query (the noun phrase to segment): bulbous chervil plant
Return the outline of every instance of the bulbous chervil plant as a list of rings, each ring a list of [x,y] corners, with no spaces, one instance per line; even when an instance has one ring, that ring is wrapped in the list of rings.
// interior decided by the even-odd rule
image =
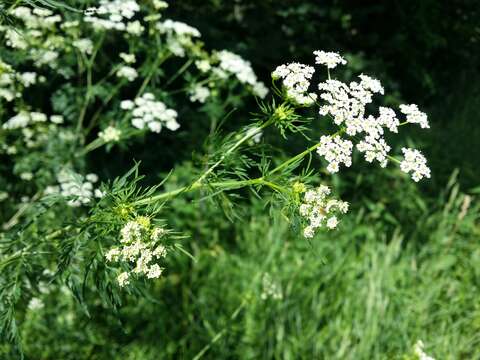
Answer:
[[[55,287],[69,289],[80,303],[88,296],[96,296],[113,308],[121,306],[122,291],[142,296],[148,284],[168,270],[169,255],[175,252],[189,256],[181,229],[170,229],[164,215],[172,199],[201,191],[204,198],[225,200],[245,187],[283,209],[286,220],[300,226],[303,237],[310,239],[319,231],[336,229],[349,204],[336,198],[326,176],[322,184],[312,185],[313,174],[318,172],[307,159],[316,153],[329,173],[336,173],[352,164],[352,153],[357,150],[369,163],[376,162],[385,169],[391,162],[417,181],[431,175],[425,159],[418,150],[403,147],[401,157],[394,156],[386,139],[387,132],[397,134],[404,125],[415,124],[428,129],[427,116],[413,104],[400,106],[398,110],[374,105],[385,92],[379,80],[363,74],[349,84],[336,79],[331,71],[348,63],[342,56],[334,52],[315,51],[312,57],[316,66],[292,62],[278,67],[272,72],[271,90],[258,80],[249,62],[227,50],[205,51],[199,30],[184,23],[165,18],[162,12],[168,5],[160,0],[144,1],[141,6],[134,0],[102,0],[98,6],[82,13],[20,6],[8,10],[15,25],[2,25],[0,33],[4,45],[0,54],[0,211],[1,233],[0,324],[3,336],[18,346],[22,345],[18,330],[23,313],[42,304],[41,295]],[[191,181],[178,188],[166,189],[163,182],[151,187],[142,186],[138,165],[116,179],[99,178],[91,169],[91,159],[95,152],[123,153],[133,161],[136,155],[127,151],[153,137],[175,137],[186,131],[196,131],[191,122],[201,121],[210,125],[209,152],[191,173]],[[309,143],[303,151],[282,162],[272,156],[276,153],[261,137],[269,127],[284,137],[303,137]],[[219,132],[219,126],[231,107],[240,107],[254,95],[260,104],[248,125],[226,134]],[[323,122],[331,130],[312,143],[307,134],[312,122]],[[321,82],[313,84],[314,72]],[[317,116],[306,116],[313,108]]]

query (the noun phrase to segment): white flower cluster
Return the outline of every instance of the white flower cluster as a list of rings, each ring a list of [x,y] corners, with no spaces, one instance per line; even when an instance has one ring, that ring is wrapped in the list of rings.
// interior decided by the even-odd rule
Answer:
[[[180,126],[177,121],[177,112],[172,109],[168,109],[164,103],[160,101],[156,101],[154,95],[151,93],[146,93],[133,101],[127,100],[122,101],[120,106],[124,110],[130,111],[133,117],[132,122],[133,126],[139,129],[144,129],[147,127],[151,132],[159,133],[163,126],[172,131],[176,131]]]
[[[54,14],[51,10],[39,8],[30,8],[19,5],[9,13],[23,21],[24,25],[21,30],[15,29],[10,26],[0,26],[0,31],[4,32],[6,45],[13,48],[27,51],[27,55],[33,62],[35,66],[40,67],[47,65],[52,68],[56,68],[57,64],[56,60],[59,56],[59,50],[65,47],[65,38],[55,35],[56,25],[62,21],[61,16]]]
[[[287,97],[299,105],[308,106],[312,105],[316,100],[318,96],[314,93],[307,93],[310,86],[310,81],[315,70],[310,66],[298,63],[291,63],[284,65],[280,65],[273,71],[272,76],[273,80],[282,79],[282,83],[287,93]]]
[[[209,61],[210,60],[204,59],[202,60],[197,60],[195,61],[195,65],[199,71],[200,70],[203,73],[205,73],[209,71],[212,67]]]
[[[372,102],[372,97],[374,93],[383,93],[383,89],[379,81],[371,78],[365,75],[360,75],[361,82],[352,82],[348,85],[337,80],[327,80],[318,86],[321,92],[320,98],[326,102],[320,108],[320,115],[330,115],[337,126],[342,125],[346,127],[346,133],[351,136],[364,132],[368,134],[376,134],[380,132],[382,124],[375,122],[366,122],[365,119],[366,106]]]
[[[406,114],[406,121],[409,123],[415,123],[419,124],[421,128],[428,128],[430,127],[428,121],[427,115],[419,110],[417,105],[413,104],[409,104],[411,105],[400,105],[400,110],[405,116]]]
[[[258,80],[250,62],[244,59],[240,56],[227,50],[223,50],[216,53],[220,64],[218,66],[220,70],[229,74],[233,74],[237,78],[240,83],[252,86],[252,90],[255,95],[263,99],[268,94],[268,90],[264,84]],[[219,76],[222,77],[221,71]]]
[[[85,38],[81,39],[79,39],[74,41],[72,44],[75,48],[77,48],[80,52],[88,55],[92,54],[94,46],[92,40]]]
[[[136,58],[135,54],[121,53],[120,52],[119,56],[125,63],[130,64],[134,63],[136,62]]]
[[[262,279],[262,289],[261,298],[262,300],[266,300],[270,298],[274,300],[280,300],[284,297],[283,296],[280,285],[273,281],[273,280],[269,273],[264,273]]]
[[[435,360],[434,358],[428,355],[424,352],[424,343],[420,340],[418,340],[416,344],[414,346],[414,353],[418,358],[418,360]]]
[[[205,103],[206,99],[210,96],[210,90],[206,87],[199,85],[197,85],[191,89],[190,94],[190,101],[194,102]]]
[[[19,6],[11,10],[10,14],[17,18],[22,20],[28,29],[46,29],[54,27],[56,23],[63,21],[59,15],[55,15],[51,10],[36,7],[32,9],[28,7],[23,6]]]
[[[138,276],[142,275],[150,279],[156,278],[160,277],[164,269],[159,266],[157,262],[166,256],[167,252],[167,248],[158,242],[168,233],[165,229],[158,227],[152,227],[148,218],[144,217],[138,217],[137,219],[126,223],[120,231],[120,246],[111,248],[105,255],[107,262],[117,262],[121,261],[128,264],[132,264],[133,270],[125,271],[118,275],[117,280],[120,286],[123,287],[129,284],[132,273]]]
[[[8,120],[2,126],[3,129],[14,130],[14,129],[25,128],[30,125],[34,123],[39,123],[46,122],[48,118],[46,114],[38,112],[32,112],[22,111]],[[54,123],[58,124],[63,122],[63,117],[59,115],[50,115],[50,121]]]
[[[138,21],[128,21],[134,17],[136,13],[140,11],[140,7],[135,0],[101,0],[98,8],[89,8],[84,18],[85,21],[91,23],[95,30],[112,30],[125,31],[138,36],[139,26],[143,28]],[[105,14],[106,18],[98,17]]]
[[[369,162],[377,160],[382,167],[386,167],[388,154],[391,148],[386,142],[383,137],[385,127],[394,132],[398,131],[399,122],[394,111],[390,108],[380,107],[378,118],[371,116],[366,117],[366,106],[372,102],[372,98],[375,93],[383,94],[384,90],[380,82],[377,80],[362,74],[360,76],[361,82],[352,82],[348,85],[336,80],[327,80],[323,83],[319,84],[319,88],[322,92],[320,96],[326,103],[320,107],[320,115],[330,115],[336,125],[345,127],[346,134],[352,136],[363,133],[364,137],[357,145],[357,150],[365,154],[365,160]]]
[[[320,108],[320,115],[330,115],[335,124],[344,127],[346,135],[353,136],[363,133],[363,137],[356,145],[357,150],[364,154],[364,158],[368,162],[378,161],[381,166],[386,167],[388,160],[388,154],[391,148],[384,139],[384,128],[397,134],[400,123],[394,110],[386,107],[379,107],[379,117],[366,116],[366,106],[371,103],[374,94],[384,94],[384,89],[379,81],[361,73],[359,82],[352,82],[348,85],[337,80],[328,80],[319,84],[320,98],[326,102]],[[400,110],[407,115],[407,122],[419,122],[423,128],[426,122],[426,115],[418,110],[417,105],[401,105]]]
[[[21,97],[21,92],[18,85],[22,85],[25,89],[37,83],[45,81],[45,76],[40,76],[34,72],[23,72],[25,73],[15,72],[10,65],[4,62],[0,59],[0,98],[4,99],[8,102],[10,102],[17,98]]]
[[[175,55],[180,57],[184,57],[187,49],[191,48],[193,45],[193,38],[199,38],[201,35],[198,29],[194,28],[189,25],[181,22],[168,19],[162,22],[158,22],[156,25],[156,29],[162,34],[166,34],[167,45],[168,49]]]
[[[131,82],[135,80],[138,76],[138,74],[135,68],[128,66],[123,66],[118,69],[116,74],[117,76],[118,77],[125,78],[129,81]]]
[[[322,51],[316,50],[318,51],[314,51],[315,59],[315,63],[327,66],[328,69],[333,69],[338,65],[340,64],[345,65],[347,62],[342,56],[335,52],[328,52]]]
[[[122,133],[121,130],[120,130],[113,126],[109,126],[102,131],[100,131],[98,135],[100,139],[107,143],[110,142],[115,142],[119,141]]]
[[[348,210],[348,203],[343,201],[330,198],[329,196],[331,192],[330,188],[324,185],[320,185],[317,189],[307,191],[304,196],[304,203],[301,204],[299,209],[300,215],[308,219],[309,224],[304,228],[303,233],[304,237],[311,238],[315,235],[315,231],[319,228],[324,226],[330,229],[335,229],[339,222],[336,214],[340,213],[345,214]]]
[[[84,176],[67,169],[62,169],[57,175],[58,186],[48,186],[44,192],[45,195],[58,193],[62,196],[70,198],[72,199],[68,200],[68,205],[72,207],[77,207],[89,204],[94,197],[99,198],[104,197],[102,192],[99,188],[94,188],[94,184],[98,182],[98,175],[91,173]]]
[[[427,165],[426,159],[420,151],[415,149],[406,148],[402,148],[402,150],[404,157],[400,164],[400,168],[403,172],[407,173],[411,173],[412,178],[416,183],[420,180],[425,177],[430,178],[431,174],[430,170]]]
[[[351,156],[352,152],[353,146],[352,142],[348,140],[343,140],[340,136],[322,136],[320,140],[320,144],[317,149],[317,153],[325,158],[328,163],[327,170],[332,173],[335,173],[339,171],[339,165],[343,163],[346,167],[350,167],[352,162]]]

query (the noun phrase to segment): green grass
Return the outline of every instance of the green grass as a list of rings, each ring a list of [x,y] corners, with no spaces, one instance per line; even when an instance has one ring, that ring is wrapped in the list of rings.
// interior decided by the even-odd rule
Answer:
[[[417,218],[394,226],[385,221],[370,218],[371,209],[354,209],[343,222],[339,232],[327,232],[308,243],[297,235],[276,210],[272,217],[259,201],[250,214],[229,226],[213,209],[201,213],[202,203],[186,209],[185,221],[190,223],[192,234],[189,247],[197,259],[195,263],[180,257],[170,265],[167,276],[152,291],[150,300],[129,298],[126,307],[116,314],[103,310],[99,303],[93,302],[90,309],[91,318],[79,315],[77,305],[65,295],[52,294],[49,301],[57,302],[48,315],[33,314],[25,330],[26,353],[30,359],[60,358],[65,359],[176,359],[180,358],[235,359],[401,359],[419,338],[426,343],[426,352],[438,359],[480,359],[480,312],[479,297],[480,271],[479,226],[480,208],[475,199],[466,213],[461,214],[465,197],[453,182],[437,201],[428,205]],[[281,289],[283,299],[262,298],[262,277],[266,271]],[[34,316],[45,316],[47,321],[35,321]],[[202,213],[208,213],[210,218],[203,218]],[[175,212],[176,219],[184,217]]]

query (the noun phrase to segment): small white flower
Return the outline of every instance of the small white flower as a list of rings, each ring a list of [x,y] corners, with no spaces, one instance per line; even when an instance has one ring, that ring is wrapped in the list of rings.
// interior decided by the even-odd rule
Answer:
[[[33,72],[26,72],[19,75],[18,76],[19,81],[26,87],[28,87],[36,83],[37,81],[37,74]]]
[[[111,262],[113,261],[117,261],[119,258],[121,254],[120,250],[117,248],[112,248],[107,252],[105,256],[107,260],[107,261]]]
[[[219,69],[227,74],[233,74],[237,78],[240,83],[245,84],[251,85],[253,93],[259,97],[264,98],[268,92],[268,90],[263,83],[259,82],[250,62],[244,59],[240,56],[227,50],[223,50],[216,53],[217,58],[219,59]]]
[[[157,241],[166,234],[166,230],[162,228],[158,227],[157,227],[152,231],[151,235],[151,239],[155,241]]]
[[[379,117],[377,118],[377,122],[382,126],[386,127],[387,128],[391,131],[395,133],[399,132],[398,131],[398,127],[400,123],[393,109],[388,108],[384,107],[379,107]]]
[[[35,122],[46,122],[47,120],[47,115],[44,114],[39,112],[31,112],[30,115],[32,121]]]
[[[153,4],[155,9],[160,10],[164,9],[168,7],[168,3],[164,1],[158,0],[153,0]]]
[[[253,85],[252,90],[254,94],[255,95],[262,99],[263,99],[268,95],[269,91],[268,89],[263,82],[258,82]]]
[[[120,57],[125,63],[130,64],[134,63],[136,62],[136,58],[134,54],[120,53],[119,55]]]
[[[196,60],[195,62],[195,66],[202,72],[204,73],[209,71],[211,69],[211,65],[209,61],[207,60]]]
[[[135,104],[133,101],[129,100],[125,100],[120,103],[120,105],[121,109],[126,110],[132,110],[134,108]]]
[[[89,39],[78,39],[80,40],[76,40],[73,42],[73,46],[75,47],[81,52],[88,55],[92,54],[93,50],[93,42]]]
[[[130,110],[133,117],[131,121],[133,126],[139,129],[143,129],[147,128],[151,131],[156,133],[160,132],[163,126],[172,131],[177,130],[180,126],[176,120],[178,114],[175,110],[166,108],[168,107],[163,102],[155,100],[155,96],[151,93],[145,93],[133,102],[129,100],[123,101],[120,106],[125,110]]]
[[[99,178],[97,177],[99,176],[93,173],[89,173],[91,174],[87,174],[85,178],[86,178],[86,180],[92,183],[94,183],[98,182]]]
[[[50,117],[50,121],[55,124],[61,124],[65,121],[64,120],[63,116],[59,115],[53,115],[51,116]]]
[[[44,306],[44,304],[42,300],[34,297],[34,298],[31,299],[28,304],[28,309],[34,311],[36,311],[42,309]]]
[[[326,223],[326,227],[330,229],[334,229],[336,228],[338,224],[338,220],[336,216],[333,216],[329,218]]]
[[[120,77],[126,78],[127,80],[131,82],[135,80],[138,76],[138,74],[136,70],[132,67],[128,66],[122,66],[117,72],[117,76]]]
[[[404,159],[400,162],[400,168],[403,172],[407,173],[411,173],[412,178],[416,183],[420,180],[425,177],[430,179],[431,172],[427,165],[426,159],[421,152],[415,149],[405,148],[401,148],[404,155]]]
[[[161,258],[165,257],[167,253],[167,249],[162,245],[159,245],[153,252],[153,256],[158,257],[156,258]]]
[[[315,231],[313,227],[312,226],[308,226],[304,228],[303,234],[305,238],[313,238]]]
[[[210,95],[210,90],[206,87],[198,85],[196,85],[190,92],[190,101],[195,102],[197,101],[203,104]]]
[[[419,110],[417,105],[413,104],[407,105],[402,104],[401,106],[400,104],[400,111],[404,114],[406,115],[406,121],[410,123],[417,123],[419,124],[421,128],[428,128],[430,127],[428,121],[427,115]]]
[[[320,140],[320,144],[317,149],[317,153],[321,156],[323,156],[328,163],[327,170],[332,173],[338,172],[340,163],[346,165],[344,166],[350,167],[352,162],[351,158],[352,154],[353,143],[348,140],[343,140],[340,136],[322,136]]]
[[[119,141],[122,133],[121,130],[118,129],[113,126],[108,126],[108,127],[104,129],[105,130],[99,132],[99,138],[100,138],[107,143],[110,142],[114,142]]]
[[[129,276],[128,272],[123,272],[117,276],[117,281],[120,287],[123,287],[129,284],[130,283]]]
[[[379,80],[375,79],[363,74],[359,75],[359,76],[361,80],[360,84],[364,89],[372,92],[373,93],[377,93],[384,94],[384,89],[381,84]]]
[[[141,225],[135,221],[128,221],[121,230],[121,242],[126,243],[139,239],[141,236]]]
[[[127,33],[134,35],[139,36],[142,34],[145,29],[144,26],[141,25],[140,21],[137,20],[132,22],[127,23],[127,25],[126,29]]]
[[[387,144],[383,138],[376,138],[372,136],[367,136],[356,145],[357,150],[365,154],[365,160],[370,163],[376,160],[379,162],[381,167],[386,167],[388,161],[387,159],[388,153],[391,148]]]
[[[284,65],[280,65],[273,71],[272,76],[273,79],[282,79],[282,83],[288,97],[294,102],[303,106],[310,106],[316,101],[317,95],[313,93],[308,93],[310,82],[315,70],[313,67],[298,63],[291,63]]]
[[[320,185],[316,190],[311,189],[307,191],[304,196],[304,203],[300,204],[299,211],[301,216],[308,220],[308,225],[304,228],[303,233],[304,237],[311,238],[315,235],[315,231],[323,226],[329,229],[335,229],[339,223],[337,216],[333,214],[345,214],[348,210],[348,203],[338,200],[329,198],[330,192],[330,188],[324,185]]]
[[[315,63],[327,66],[327,68],[332,69],[334,69],[337,65],[342,64],[340,65],[345,65],[347,62],[344,58],[337,53],[333,52],[328,52],[322,51],[316,50],[318,51],[314,51],[315,59]]]
[[[29,181],[33,179],[33,173],[29,172],[24,172],[20,174],[20,177],[22,180]]]
[[[157,264],[153,264],[155,265],[150,266],[146,275],[148,279],[156,278],[160,277],[163,271],[163,269]]]
[[[424,352],[424,345],[422,341],[420,340],[418,340],[416,344],[414,346],[414,353],[418,358],[418,360],[435,360],[434,358],[428,355]]]

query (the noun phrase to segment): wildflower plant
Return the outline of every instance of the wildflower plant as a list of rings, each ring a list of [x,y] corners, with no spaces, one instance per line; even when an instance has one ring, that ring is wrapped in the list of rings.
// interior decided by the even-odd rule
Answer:
[[[302,225],[301,236],[311,240],[319,230],[335,230],[348,208],[348,203],[336,197],[325,176],[320,184],[312,184],[323,170],[304,160],[316,153],[323,162],[327,175],[339,172],[351,165],[354,151],[361,153],[367,162],[378,162],[383,169],[392,161],[416,181],[431,176],[425,158],[418,150],[403,148],[403,159],[393,156],[386,137],[387,132],[396,133],[408,123],[428,128],[427,116],[414,105],[400,105],[400,117],[392,108],[380,107],[370,113],[375,98],[385,93],[380,81],[363,74],[348,84],[332,77],[331,71],[348,63],[340,54],[322,51],[314,51],[314,65],[292,63],[281,65],[272,72],[272,90],[257,78],[250,62],[228,50],[206,51],[197,28],[163,16],[167,3],[155,0],[139,3],[135,1],[102,0],[97,7],[78,12],[19,6],[9,11],[20,25],[17,29],[2,24],[0,34],[6,45],[0,55],[1,155],[5,165],[0,170],[0,180],[5,187],[0,194],[2,200],[1,267],[4,274],[0,282],[0,324],[3,336],[20,346],[16,313],[23,306],[38,307],[36,282],[48,279],[52,284],[64,283],[81,304],[90,296],[98,296],[106,306],[115,309],[121,305],[124,293],[143,295],[152,282],[166,273],[176,256],[189,256],[181,229],[170,229],[165,219],[173,200],[197,192],[205,199],[221,202],[224,209],[232,209],[237,194],[245,188],[283,210],[288,222]],[[97,176],[89,166],[92,156],[108,152],[126,155],[123,151],[149,139],[179,140],[194,119],[188,114],[207,114],[203,119],[209,129],[205,155],[194,158],[195,167],[181,186],[170,190],[166,184],[176,169],[154,186],[143,185],[138,165],[117,178]],[[310,142],[303,151],[279,163],[265,136],[277,132],[284,138],[299,137]],[[260,105],[250,122],[232,131],[224,131],[222,126],[229,108],[246,104],[249,97],[256,97]],[[308,134],[313,122],[329,123],[336,130],[324,134],[312,144]],[[279,298],[282,293],[265,277],[266,294]],[[317,70],[323,79],[318,85],[312,81]],[[315,116],[307,116],[305,111],[314,109]],[[50,269],[54,275],[44,275],[44,269]],[[40,99],[33,96],[33,90],[41,94]],[[136,156],[127,152],[132,161]]]

